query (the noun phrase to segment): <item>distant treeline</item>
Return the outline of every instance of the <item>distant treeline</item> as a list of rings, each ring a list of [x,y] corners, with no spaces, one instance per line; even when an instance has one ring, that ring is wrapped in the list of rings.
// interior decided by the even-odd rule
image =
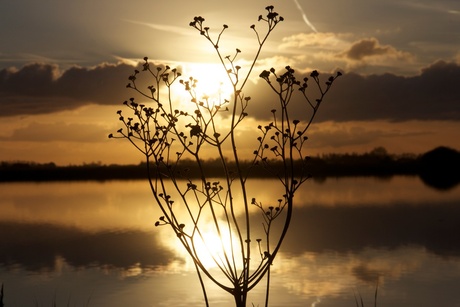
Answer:
[[[460,182],[460,152],[446,147],[439,147],[421,155],[406,154],[400,155],[391,155],[381,146],[368,153],[360,154],[329,154],[318,157],[311,157],[307,162],[306,169],[299,160],[296,172],[307,172],[314,177],[365,176],[418,175],[428,184],[442,188],[452,187]],[[87,164],[76,166],[57,166],[53,163],[42,164],[25,162],[0,162],[0,181],[53,181],[76,180],[125,180],[146,178],[146,163],[141,163],[137,165],[104,165],[100,163]],[[282,164],[274,161],[270,162],[270,172],[260,166],[253,166],[247,161],[242,163],[242,170],[248,171],[249,177],[265,177],[276,176],[284,171]],[[200,176],[196,163],[190,160],[183,160],[173,171],[181,174],[186,178],[192,178]],[[223,171],[219,160],[210,159],[204,162],[203,167],[208,177],[223,177]],[[229,162],[229,171],[236,171],[236,166]]]

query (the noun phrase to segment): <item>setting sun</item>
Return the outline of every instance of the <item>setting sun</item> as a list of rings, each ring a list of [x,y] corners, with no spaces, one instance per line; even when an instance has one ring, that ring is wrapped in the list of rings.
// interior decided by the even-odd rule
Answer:
[[[223,65],[216,63],[185,63],[183,67],[183,75],[188,78],[190,77],[198,81],[195,90],[198,98],[208,97],[210,102],[216,104],[221,104],[225,99],[229,100],[233,92],[233,88],[228,76]]]

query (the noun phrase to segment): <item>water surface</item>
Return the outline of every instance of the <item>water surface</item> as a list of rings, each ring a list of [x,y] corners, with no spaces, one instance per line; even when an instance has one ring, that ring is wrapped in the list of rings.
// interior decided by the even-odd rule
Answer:
[[[90,181],[82,182],[0,183],[0,281],[5,287],[4,306],[51,306],[54,302],[61,306],[203,306],[201,292],[193,267],[166,228],[153,226],[160,215],[153,202],[146,181],[113,181],[103,182]],[[460,306],[458,287],[460,283],[460,190],[459,186],[448,191],[439,191],[424,185],[417,177],[396,177],[384,179],[362,177],[308,181],[297,195],[297,204],[291,231],[273,267],[272,306],[355,306],[354,294],[362,296],[366,306],[373,305],[374,290],[378,282],[378,306]],[[279,197],[275,180],[252,180],[250,195],[267,204]],[[209,285],[212,306],[232,306],[232,298]],[[263,306],[263,289],[255,289],[249,301]]]

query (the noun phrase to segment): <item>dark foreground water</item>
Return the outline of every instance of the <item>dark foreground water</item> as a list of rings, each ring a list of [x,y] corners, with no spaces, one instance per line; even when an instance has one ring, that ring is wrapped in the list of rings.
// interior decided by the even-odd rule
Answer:
[[[273,274],[271,306],[356,306],[354,295],[362,296],[365,306],[373,306],[375,289],[378,282],[378,306],[418,306],[460,306],[460,186],[443,192],[426,186],[416,177],[396,177],[384,180],[369,177],[333,179],[307,182],[297,196],[297,206],[290,234],[273,267]],[[202,295],[193,267],[166,228],[155,228],[154,223],[160,214],[153,204],[146,181],[112,181],[102,182],[4,183],[0,184],[0,283],[4,283],[4,303],[6,307],[21,306],[95,306],[202,306]],[[252,180],[251,185],[257,199],[267,203],[276,196],[269,194],[276,190],[275,180]],[[210,286],[211,306],[232,306],[232,298]],[[263,289],[257,289],[250,295],[250,302],[263,306]]]

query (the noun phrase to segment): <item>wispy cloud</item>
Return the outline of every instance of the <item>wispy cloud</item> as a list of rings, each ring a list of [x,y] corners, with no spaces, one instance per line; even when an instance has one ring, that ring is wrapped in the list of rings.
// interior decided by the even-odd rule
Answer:
[[[21,66],[28,63],[49,63],[58,64],[62,67],[69,67],[73,65],[86,62],[82,59],[69,58],[47,57],[39,54],[29,53],[17,53],[13,54],[3,53],[0,52],[0,63],[5,63],[9,66]]]
[[[415,9],[428,11],[435,12],[454,14],[460,14],[460,11],[457,9],[451,8],[449,4],[444,3],[440,2],[436,2],[432,1],[434,2],[429,2],[429,4],[418,2],[402,2],[401,4]]]
[[[318,32],[315,26],[310,22],[303,9],[300,5],[298,1],[296,0],[294,0],[294,2],[297,8],[300,12],[304,21],[310,29],[316,33]]]
[[[125,19],[124,21],[130,23],[139,25],[151,28],[157,30],[176,34],[183,35],[187,35],[187,32],[188,34],[187,28],[183,27],[169,25],[163,24],[158,24],[145,22],[130,20]]]
[[[296,49],[308,46],[309,47],[320,47],[324,50],[325,49],[332,49],[337,51],[345,48],[349,43],[346,39],[352,36],[352,34],[340,33],[324,32],[318,33],[300,33],[283,38],[279,48],[283,50],[287,50]]]

